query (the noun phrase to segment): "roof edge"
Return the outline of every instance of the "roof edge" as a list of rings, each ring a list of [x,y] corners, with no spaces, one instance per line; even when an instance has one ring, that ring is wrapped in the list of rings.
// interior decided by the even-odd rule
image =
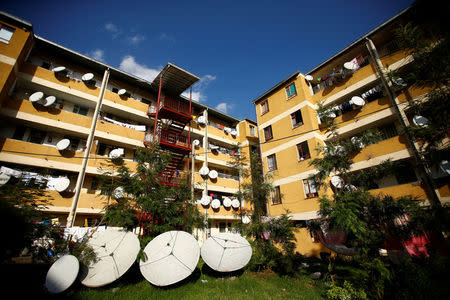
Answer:
[[[254,104],[260,100],[264,98],[271,93],[277,89],[282,85],[296,77],[300,74],[300,71],[297,71],[295,72],[280,82],[264,93],[255,99],[253,101]]]

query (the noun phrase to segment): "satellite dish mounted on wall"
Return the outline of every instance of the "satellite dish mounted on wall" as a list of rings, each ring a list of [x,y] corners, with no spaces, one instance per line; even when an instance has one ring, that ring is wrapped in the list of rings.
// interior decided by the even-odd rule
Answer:
[[[335,187],[340,189],[341,188],[344,186],[344,181],[341,177],[337,176],[333,176],[331,179],[331,184]]]
[[[40,99],[42,100],[38,103],[41,103],[43,106],[48,107],[52,105],[56,102],[56,97],[54,96],[48,96],[44,99]]]
[[[413,123],[417,126],[424,127],[428,126],[429,121],[426,117],[420,116],[414,116],[413,119]]]
[[[36,92],[31,95],[30,94],[29,101],[33,103],[40,101],[43,97],[44,96],[43,92]]]
[[[60,258],[54,262],[48,271],[46,277],[45,285],[48,291],[52,294],[57,294],[63,292],[69,288],[75,281],[78,275],[79,269],[79,261],[75,256],[71,255],[65,255]]]
[[[82,76],[82,81],[86,82],[90,82],[92,79],[93,81],[94,75],[93,73],[87,73]]]
[[[200,141],[197,139],[196,139],[193,141],[193,145],[196,147],[198,147],[200,145]]]
[[[145,248],[144,252],[148,258],[145,262],[141,260],[139,264],[142,275],[151,283],[157,286],[167,286],[178,282],[186,278],[193,273],[197,265],[200,255],[200,250],[197,240],[189,233],[182,231],[170,231],[159,235],[149,242]]]
[[[210,204],[211,200],[210,196],[205,195],[203,196],[202,196],[201,200],[201,204],[204,206],[206,206]]]
[[[62,192],[66,191],[69,187],[71,183],[70,179],[66,177],[60,177],[55,184],[55,190],[61,193]]]
[[[249,224],[251,220],[252,219],[248,216],[243,216],[242,219],[242,223],[245,224]]]
[[[205,166],[203,166],[199,171],[199,173],[200,175],[205,176],[209,174],[209,168]]]
[[[306,75],[305,78],[307,81],[312,81],[313,79],[314,78],[310,75]]]
[[[121,89],[118,91],[118,95],[121,96],[125,95],[127,91],[126,89]]]
[[[215,170],[211,170],[209,173],[209,177],[212,179],[216,179],[218,176],[218,172]]]
[[[66,150],[70,145],[70,143],[71,143],[69,139],[64,139],[60,140],[56,145],[56,148],[60,151]]]
[[[213,201],[212,199],[211,206],[213,209],[217,209],[219,208],[221,203],[220,204],[220,200],[216,199],[214,199]]]
[[[350,103],[356,106],[361,107],[365,105],[365,102],[363,98],[357,96],[353,96],[350,101]]]
[[[232,207],[236,209],[240,207],[240,201],[237,199],[233,199],[231,202]]]
[[[227,208],[231,207],[232,203],[232,201],[229,197],[225,197],[223,201],[223,206]]]

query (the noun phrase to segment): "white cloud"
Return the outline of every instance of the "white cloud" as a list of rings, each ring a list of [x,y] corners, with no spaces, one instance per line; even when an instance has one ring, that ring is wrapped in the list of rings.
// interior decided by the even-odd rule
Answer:
[[[104,28],[109,32],[112,34],[112,38],[114,39],[118,36],[120,32],[118,28],[115,24],[111,23],[106,23]]]
[[[207,98],[207,97],[204,93],[204,91],[209,84],[216,79],[216,76],[211,75],[207,74],[207,75],[202,76],[198,82],[192,87],[192,99],[199,102],[205,102]],[[188,98],[189,98],[190,93],[189,89],[182,94],[182,95]]]
[[[161,33],[159,37],[160,40],[164,40],[168,41],[175,42],[175,38],[174,37],[170,35],[165,33]]]
[[[230,113],[228,112],[232,109],[232,105],[228,103],[224,102],[219,103],[215,108],[216,108],[216,109],[225,113]]]
[[[140,34],[137,34],[129,38],[130,42],[134,45],[138,45],[141,41],[145,40],[145,36],[144,36]]]
[[[92,57],[92,58],[96,60],[105,62],[104,51],[100,49],[96,49],[92,51],[87,54]]]
[[[146,80],[151,82],[159,73],[162,68],[158,69],[153,69],[146,66],[147,65],[137,63],[134,57],[130,55],[126,55],[128,56],[123,57],[119,67],[122,70],[129,73]]]

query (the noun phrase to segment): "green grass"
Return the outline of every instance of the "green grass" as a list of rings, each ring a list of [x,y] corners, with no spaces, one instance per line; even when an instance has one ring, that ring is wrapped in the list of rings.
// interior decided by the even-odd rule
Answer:
[[[106,287],[100,288],[87,288],[80,285],[73,287],[65,296],[70,299],[174,299],[178,300],[191,299],[199,300],[204,299],[274,299],[323,299],[324,290],[321,282],[312,280],[304,275],[293,277],[280,276],[271,272],[257,273],[246,271],[225,275],[213,272],[208,267],[198,268],[191,276],[182,282],[170,287],[162,288],[153,286],[141,276],[139,269],[135,264],[131,270],[116,282]]]

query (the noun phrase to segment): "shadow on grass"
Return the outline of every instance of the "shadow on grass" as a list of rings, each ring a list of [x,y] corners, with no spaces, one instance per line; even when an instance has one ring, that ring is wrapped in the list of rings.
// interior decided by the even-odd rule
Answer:
[[[201,268],[202,274],[212,277],[220,278],[237,277],[241,276],[244,273],[245,269],[245,268],[238,270],[230,272],[220,272],[216,271],[211,268],[205,263]]]

